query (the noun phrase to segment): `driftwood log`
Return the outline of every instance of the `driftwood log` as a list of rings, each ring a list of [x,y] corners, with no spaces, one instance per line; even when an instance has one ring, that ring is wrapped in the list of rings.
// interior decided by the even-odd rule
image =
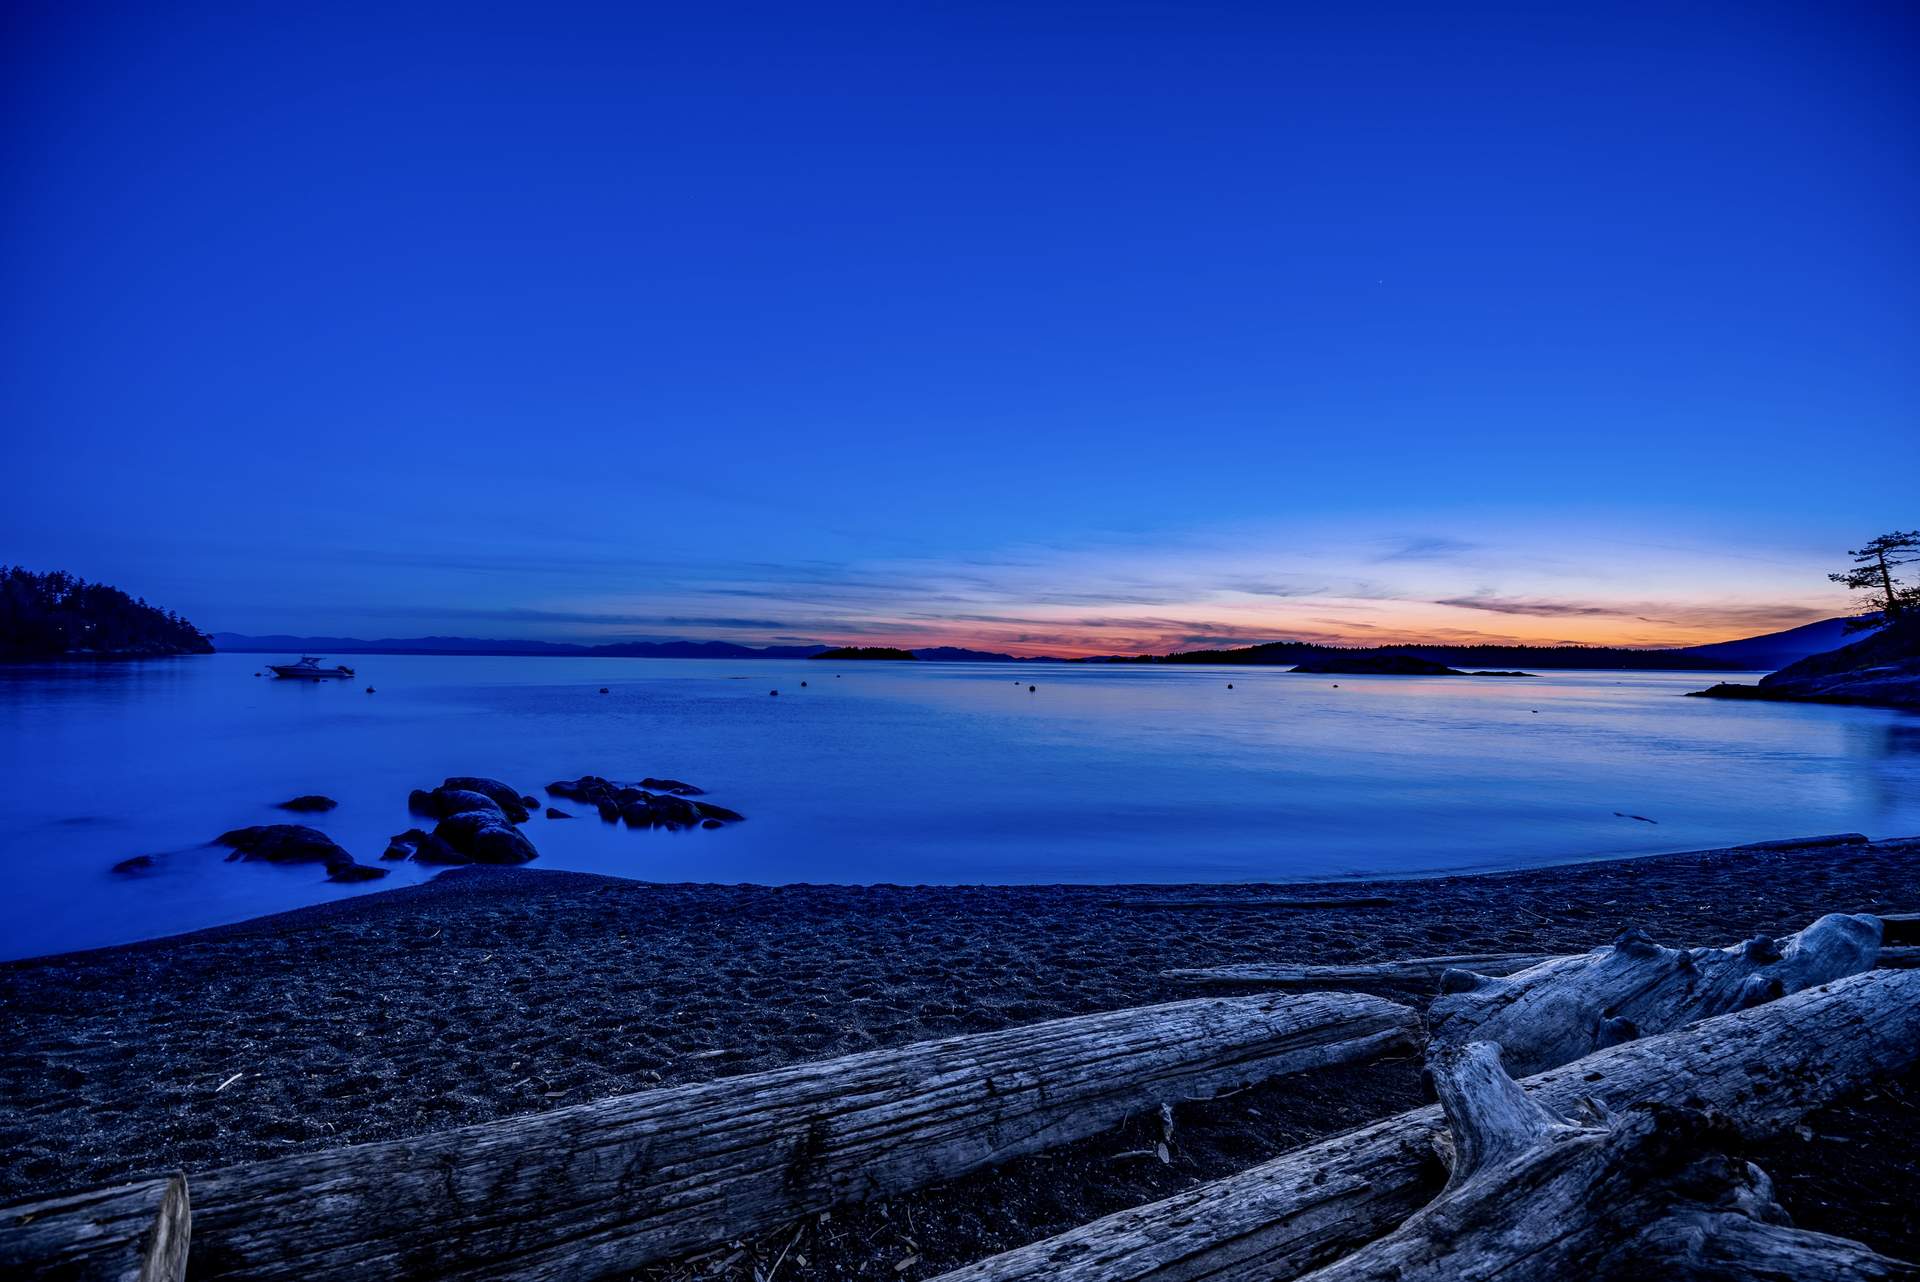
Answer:
[[[185,1175],[174,1176],[10,1206],[0,1211],[0,1277],[82,1279],[118,1282],[180,1282],[185,1278],[191,1231],[190,1199]]]
[[[1675,949],[1658,946],[1637,931],[1625,933],[1615,944],[1585,954],[1551,960],[1503,978],[1463,970],[1447,970],[1427,1017],[1433,1048],[1483,1041],[1497,1043],[1511,1072],[1529,1074],[1567,1063],[1603,1047],[1680,1027],[1695,1020],[1745,1008],[1875,967],[1883,930],[1877,916],[1829,914],[1796,934],[1777,939],[1762,935],[1730,948]]]
[[[1305,965],[1280,963],[1252,963],[1203,968],[1163,970],[1163,977],[1181,982],[1211,985],[1260,985],[1278,987],[1334,987],[1374,985],[1405,985],[1435,982],[1448,970],[1467,968],[1484,975],[1505,975],[1556,959],[1562,955],[1535,952],[1468,954],[1400,959],[1370,963]]]
[[[1309,1282],[1555,1282],[1571,1278],[1631,1282],[1647,1278],[1848,1279],[1920,1277],[1920,1271],[1848,1240],[1791,1229],[1763,1172],[1725,1152],[1732,1135],[1698,1110],[1661,1105],[1638,1106],[1620,1118],[1597,1109],[1579,1121],[1557,1117],[1527,1095],[1502,1069],[1499,1048],[1488,1042],[1441,1049],[1431,1064],[1454,1151],[1451,1173],[1443,1193],[1391,1233],[1309,1276]]]
[[[1467,970],[1483,976],[1505,976],[1550,961],[1569,959],[1581,955],[1532,952],[1506,952],[1406,958],[1367,963],[1328,964],[1248,963],[1202,968],[1180,968],[1161,971],[1162,978],[1196,985],[1281,987],[1286,988],[1407,986],[1438,982],[1447,970]],[[1884,932],[1876,965],[1889,968],[1920,967],[1920,948],[1903,942],[1909,938],[1920,942],[1920,913],[1877,914]]]
[[[1369,1059],[1393,1048],[1413,1048],[1419,1019],[1405,1006],[1362,994],[1272,994],[1199,1000],[1097,1014],[851,1056],[685,1087],[658,1090],[418,1137],[272,1159],[195,1176],[191,1275],[196,1282],[220,1278],[281,1279],[451,1278],[586,1279],[615,1274],[781,1224],[833,1206],[893,1194],[1104,1130],[1135,1112],[1180,1099],[1204,1098],[1280,1075]],[[92,1212],[108,1231],[125,1233],[116,1205]]]
[[[1418,1210],[1441,1186],[1445,1171],[1434,1149],[1442,1131],[1442,1111],[1433,1105],[1283,1155],[1270,1162],[949,1273],[941,1282],[1027,1282],[1050,1278],[1075,1282],[1221,1282],[1243,1278],[1274,1282],[1298,1277],[1387,1233]],[[1557,1114],[1569,1114],[1587,1097],[1616,1110],[1647,1101],[1718,1111],[1745,1140],[1773,1136],[1805,1114],[1879,1077],[1904,1071],[1920,1060],[1920,971],[1883,971],[1855,976],[1668,1034],[1619,1045],[1523,1082],[1534,1101]]]

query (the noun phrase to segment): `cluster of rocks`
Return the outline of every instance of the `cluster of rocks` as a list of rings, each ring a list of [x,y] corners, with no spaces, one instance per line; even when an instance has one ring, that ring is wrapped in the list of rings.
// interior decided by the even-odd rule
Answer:
[[[387,869],[360,864],[346,851],[318,830],[302,825],[276,824],[248,827],[229,831],[216,838],[216,843],[231,848],[228,861],[261,861],[279,864],[320,863],[326,868],[329,881],[352,883],[376,879],[387,875]]]
[[[682,781],[649,777],[634,784],[621,784],[599,776],[588,775],[572,781],[557,781],[547,786],[547,793],[594,806],[604,821],[626,823],[628,827],[676,830],[698,827],[712,830],[744,818],[732,809],[688,798],[703,795],[705,791]]]
[[[431,790],[414,789],[407,800],[411,813],[435,821],[431,828],[415,827],[392,837],[381,857],[384,862],[411,861],[429,865],[520,864],[536,858],[538,851],[518,826],[540,811],[541,802],[497,779],[455,775]],[[603,819],[632,827],[674,830],[720,827],[743,819],[737,811],[693,799],[705,791],[681,780],[650,778],[626,785],[592,775],[548,785],[547,793],[595,806]],[[228,859],[286,864],[317,863],[325,867],[330,881],[353,883],[385,877],[389,869],[360,863],[322,832],[299,824],[276,824],[241,828],[222,834],[215,843],[232,849]],[[332,799],[312,794],[280,803],[279,809],[321,813],[338,805]],[[137,874],[154,868],[154,857],[142,854],[113,865],[116,873]],[[570,813],[548,805],[544,812],[549,819],[571,819]]]
[[[530,840],[513,825],[527,821],[538,801],[493,778],[450,777],[432,791],[415,789],[409,796],[410,812],[439,820],[430,833],[417,827],[395,836],[382,856],[383,860],[410,860],[431,864],[517,864],[532,860],[538,853]]]

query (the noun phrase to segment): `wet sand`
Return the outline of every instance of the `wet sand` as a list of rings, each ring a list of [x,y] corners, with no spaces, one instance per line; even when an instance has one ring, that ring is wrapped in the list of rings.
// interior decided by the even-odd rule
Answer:
[[[1288,886],[1297,897],[1384,898],[1380,905],[1283,911],[1235,905],[1272,887],[902,887],[657,885],[564,872],[462,867],[423,885],[150,943],[0,965],[0,1199],[12,1200],[153,1171],[210,1169],[231,1162],[411,1134],[639,1090],[1046,1018],[1198,995],[1158,976],[1164,968],[1256,961],[1358,961],[1447,952],[1582,950],[1635,926],[1670,944],[1716,944],[1799,928],[1824,911],[1920,908],[1920,838],[1865,846],[1705,852],[1472,877]],[[1160,1121],[1143,1117],[1104,1136],[876,1206],[845,1209],[654,1275],[750,1277],[782,1256],[778,1278],[922,1277],[1229,1172],[1421,1102],[1417,1064],[1407,1059],[1288,1080],[1207,1104],[1180,1104],[1170,1165],[1152,1153]],[[1920,1248],[1920,1075],[1866,1092],[1756,1154],[1797,1222],[1913,1259]],[[1205,906],[1149,907],[1186,898]]]

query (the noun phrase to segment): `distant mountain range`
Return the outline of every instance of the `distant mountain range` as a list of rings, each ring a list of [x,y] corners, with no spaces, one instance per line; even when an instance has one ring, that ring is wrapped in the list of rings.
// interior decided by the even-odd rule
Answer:
[[[1823,654],[1863,638],[1863,631],[1848,631],[1849,619],[1842,617],[1823,620],[1788,630],[1739,640],[1689,647],[1671,652],[1706,659],[1720,666],[1740,670],[1775,670],[1816,654]]]
[[[1776,633],[1726,642],[1667,649],[1638,649],[1576,645],[1561,646],[1400,644],[1375,647],[1335,647],[1302,642],[1282,641],[1232,649],[1182,652],[1163,656],[1115,656],[1086,662],[1287,666],[1333,658],[1405,658],[1462,667],[1485,668],[1732,671],[1771,670],[1836,648],[1860,636],[1846,631],[1846,618],[1834,618]]]
[[[1642,670],[1773,670],[1815,654],[1828,652],[1859,636],[1846,632],[1846,618],[1834,618],[1771,634],[1705,645],[1659,650],[1588,646],[1410,645],[1341,648],[1286,640],[1227,650],[1190,651],[1160,656],[1115,656],[1083,660],[1094,663],[1147,663],[1291,666],[1308,661],[1362,656],[1403,657],[1457,666],[1547,669],[1600,668]],[[356,638],[222,633],[211,634],[214,648],[224,652],[267,653],[618,657],[728,659],[809,659],[836,649],[825,645],[747,646],[721,641],[620,642],[600,645],[446,637],[365,640]],[[904,652],[923,662],[1032,662],[1008,654],[943,645]]]
[[[221,652],[274,653],[508,656],[678,658],[721,659],[808,659],[834,649],[825,645],[800,645],[752,647],[721,641],[626,642],[592,645],[572,643],[444,637],[391,638],[371,640],[346,637],[241,634],[222,632],[212,634],[213,648]],[[914,658],[927,661],[966,662],[1016,662],[1014,655],[955,647],[931,647],[910,652]]]

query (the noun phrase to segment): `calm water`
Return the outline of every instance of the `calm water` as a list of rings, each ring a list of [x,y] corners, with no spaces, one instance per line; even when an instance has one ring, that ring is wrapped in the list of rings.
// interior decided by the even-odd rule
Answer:
[[[669,881],[998,882],[1291,879],[1514,866],[1849,830],[1884,836],[1920,833],[1920,718],[1881,710],[1727,704],[1678,697],[1704,680],[1691,674],[1564,673],[1525,680],[1324,678],[1259,669],[847,664],[614,660],[359,656],[359,681],[316,685],[255,678],[262,656],[222,655],[138,664],[0,668],[0,956],[22,956],[164,934],[411,882],[427,874],[407,864],[373,887],[332,887],[317,869],[230,864],[206,841],[231,826],[295,820],[271,804],[308,791],[338,798],[338,810],[309,818],[366,863],[407,826],[406,793],[457,773],[494,775],[536,795],[558,777],[667,775],[697,782],[749,821],[718,832],[636,832],[582,818],[528,823],[544,866]],[[116,878],[108,866],[135,853],[159,855],[157,873]]]

